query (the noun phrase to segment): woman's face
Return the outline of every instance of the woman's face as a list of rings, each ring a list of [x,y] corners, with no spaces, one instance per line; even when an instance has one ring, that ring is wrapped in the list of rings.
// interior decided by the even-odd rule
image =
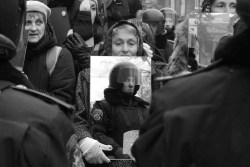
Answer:
[[[211,12],[216,13],[235,13],[236,11],[236,0],[215,0],[213,4],[212,3]]]
[[[28,12],[26,18],[25,30],[28,31],[28,42],[35,43],[39,41],[43,36],[45,32],[45,22],[43,14],[36,12]]]
[[[112,56],[135,56],[137,55],[138,47],[138,42],[137,38],[134,33],[125,29],[119,29],[115,32],[117,33],[112,37]]]
[[[97,5],[94,1],[90,0],[90,4],[91,16],[92,24],[93,24],[96,17],[97,11]]]

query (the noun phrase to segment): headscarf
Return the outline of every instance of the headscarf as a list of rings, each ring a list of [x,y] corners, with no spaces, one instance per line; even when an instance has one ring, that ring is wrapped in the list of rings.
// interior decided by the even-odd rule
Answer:
[[[113,54],[111,54],[112,52],[112,35],[113,31],[115,28],[125,24],[127,24],[135,28],[135,29],[137,33],[139,38],[138,47],[137,56],[144,56],[143,46],[143,42],[141,34],[137,27],[132,23],[128,21],[124,20],[123,20],[121,21],[120,21],[112,26],[108,31],[104,39],[104,44],[100,51],[101,55],[108,56]]]

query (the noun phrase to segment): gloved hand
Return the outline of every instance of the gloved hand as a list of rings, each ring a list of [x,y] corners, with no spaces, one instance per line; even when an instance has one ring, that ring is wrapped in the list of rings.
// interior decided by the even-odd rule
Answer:
[[[146,52],[148,57],[151,58],[153,57],[153,52],[150,47],[147,43],[143,43],[143,48],[145,52]]]
[[[74,32],[73,34],[68,35],[64,43],[65,45],[70,51],[72,55],[75,60],[78,60],[79,64],[79,67],[80,65],[81,69],[88,68],[90,67],[90,49],[89,49],[84,41],[78,33]]]
[[[120,146],[119,149],[118,147],[114,153],[115,158],[118,159],[131,159],[129,155],[127,154],[123,154],[123,150]]]
[[[103,152],[102,150],[109,151],[113,150],[111,145],[105,145],[100,143],[96,140],[92,139],[88,137],[86,137],[80,141],[80,146],[82,153],[83,151],[83,156],[88,163],[93,164],[100,164],[105,163],[103,162],[109,163],[110,161]]]

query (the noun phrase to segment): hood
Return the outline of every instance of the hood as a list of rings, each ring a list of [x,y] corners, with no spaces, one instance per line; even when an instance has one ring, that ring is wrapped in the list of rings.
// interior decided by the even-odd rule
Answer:
[[[225,62],[230,63],[234,63],[245,65],[249,65],[250,61],[250,51],[249,44],[250,32],[250,28],[248,28],[246,29],[240,33],[227,39],[225,42],[218,45],[215,51],[215,59],[221,59]]]
[[[130,97],[122,95],[120,92],[119,94],[119,90],[112,88],[106,88],[104,91],[104,96],[105,100],[109,101],[110,103],[117,104],[123,104],[127,105],[126,103],[126,99],[131,98],[133,99],[133,106],[140,105],[149,105],[149,103],[136,96],[130,96]]]
[[[111,55],[112,41],[112,35],[113,29],[121,25],[126,24],[130,25],[135,28],[139,37],[139,41],[138,48],[137,56],[144,56],[143,46],[143,42],[141,34],[139,30],[134,24],[129,22],[130,21],[122,20],[115,24],[110,28],[106,34],[105,38],[104,39],[104,43],[103,47],[101,51],[101,55],[106,56],[107,56]]]

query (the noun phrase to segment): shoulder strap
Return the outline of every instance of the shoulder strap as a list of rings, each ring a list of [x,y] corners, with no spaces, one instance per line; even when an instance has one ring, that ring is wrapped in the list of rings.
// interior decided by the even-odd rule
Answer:
[[[50,75],[51,75],[54,70],[59,56],[62,49],[62,47],[56,46],[53,47],[47,52],[46,61],[47,68]]]
[[[45,102],[51,104],[56,104],[64,111],[70,112],[68,113],[65,112],[66,115],[70,115],[68,114],[71,113],[74,111],[75,107],[59,99],[43,93],[39,92],[35,90],[30,89],[19,86],[12,86],[9,88],[12,88],[14,90],[25,93],[25,94],[29,94],[29,95],[44,101]]]

